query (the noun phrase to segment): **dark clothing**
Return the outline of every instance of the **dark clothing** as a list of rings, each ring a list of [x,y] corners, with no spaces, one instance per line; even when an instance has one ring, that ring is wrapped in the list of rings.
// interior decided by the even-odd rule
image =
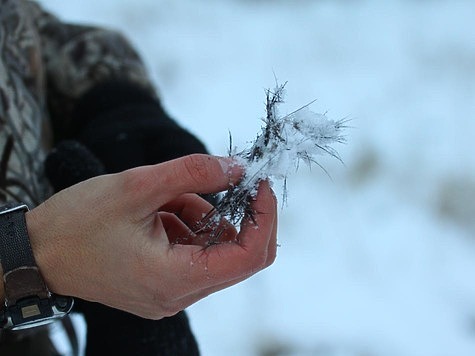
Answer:
[[[0,201],[22,201],[34,207],[54,192],[96,175],[121,171],[136,166],[157,163],[195,152],[206,153],[204,145],[168,116],[161,105],[138,55],[125,39],[116,32],[97,28],[65,24],[41,9],[36,3],[22,0],[0,0]],[[184,312],[158,321],[148,320],[95,303],[78,300],[74,310],[84,314],[88,327],[86,355],[199,355],[198,348]],[[19,354],[55,355],[50,343],[44,342],[45,328],[36,332],[12,335],[0,330],[0,352],[2,356]],[[31,348],[12,347],[12,343]]]

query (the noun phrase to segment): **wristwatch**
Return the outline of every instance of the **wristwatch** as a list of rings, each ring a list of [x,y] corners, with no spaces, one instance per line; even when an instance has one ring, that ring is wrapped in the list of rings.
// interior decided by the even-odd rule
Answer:
[[[73,298],[54,294],[49,291],[36,263],[31,246],[26,223],[25,214],[29,209],[25,204],[9,204],[0,208],[0,260],[3,271],[3,278],[5,299],[3,308],[0,312],[0,328],[14,330],[25,329],[47,324],[68,314],[73,307]]]

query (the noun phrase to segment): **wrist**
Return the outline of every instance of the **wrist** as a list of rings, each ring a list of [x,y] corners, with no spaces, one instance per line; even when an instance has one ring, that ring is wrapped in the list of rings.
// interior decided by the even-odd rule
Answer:
[[[29,211],[25,215],[26,223],[31,246],[36,263],[46,284],[50,290],[55,293],[61,293],[54,272],[57,268],[54,267],[55,254],[54,245],[48,242],[50,240],[48,236],[54,228],[49,224],[47,222],[44,215],[43,205],[41,205]]]
[[[39,269],[32,246],[28,231],[27,220],[28,207],[23,204],[15,204],[9,203],[1,208],[0,217],[0,260],[2,265],[4,304],[0,314],[0,328],[5,329],[17,330],[35,327],[46,324],[63,317],[71,310],[73,303],[72,298],[59,295],[51,294]]]

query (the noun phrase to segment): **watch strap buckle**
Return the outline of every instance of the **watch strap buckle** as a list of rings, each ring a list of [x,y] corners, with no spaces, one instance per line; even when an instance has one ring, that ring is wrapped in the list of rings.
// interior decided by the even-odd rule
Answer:
[[[21,267],[8,272],[3,276],[4,280],[5,296],[5,303],[6,307],[16,304],[20,300],[30,296],[35,295],[41,299],[44,299],[50,297],[50,293],[37,267],[35,266],[30,266],[26,267]]]

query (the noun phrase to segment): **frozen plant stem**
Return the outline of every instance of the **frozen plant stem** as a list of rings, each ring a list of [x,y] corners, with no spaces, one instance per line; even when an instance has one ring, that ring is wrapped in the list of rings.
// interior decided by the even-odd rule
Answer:
[[[318,114],[309,110],[309,104],[283,117],[279,117],[278,107],[283,101],[285,84],[276,86],[273,90],[266,90],[266,115],[263,127],[251,147],[238,151],[231,146],[229,154],[238,164],[243,166],[245,172],[243,178],[237,185],[230,187],[213,210],[208,213],[198,224],[194,232],[210,232],[207,246],[219,243],[222,232],[219,228],[219,222],[224,218],[237,227],[245,217],[255,222],[254,217],[256,213],[251,207],[251,203],[256,194],[259,181],[270,178],[284,180],[284,185],[289,174],[298,170],[299,164],[302,161],[309,165],[315,164],[327,172],[316,159],[317,155],[329,155],[341,161],[337,151],[330,145],[345,142],[342,132],[346,127],[347,120],[334,121],[327,118],[325,114]]]

